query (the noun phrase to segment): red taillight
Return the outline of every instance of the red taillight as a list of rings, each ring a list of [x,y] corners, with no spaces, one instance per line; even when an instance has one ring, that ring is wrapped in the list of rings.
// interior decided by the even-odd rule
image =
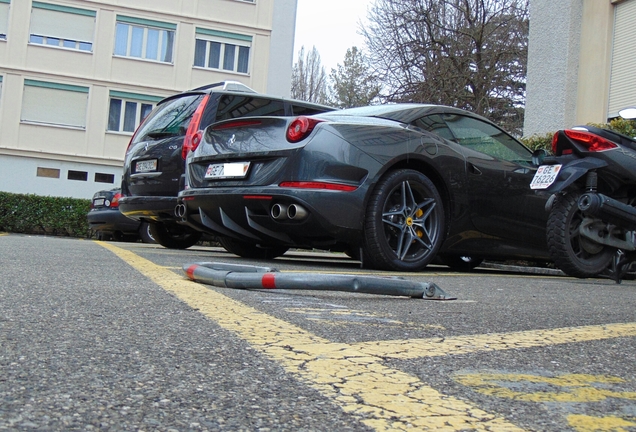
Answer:
[[[559,132],[556,132],[553,136],[551,144],[552,149],[552,153],[555,155],[557,154],[557,144],[558,140]]]
[[[200,123],[202,115],[210,95],[206,94],[195,111],[188,127],[182,148],[182,157],[185,161],[189,152],[196,150],[202,139],[202,131],[199,130]]]
[[[586,147],[589,152],[597,152],[613,149],[618,147],[618,145],[608,140],[590,132],[578,130],[567,129],[563,131],[567,137]],[[554,140],[553,142],[553,149],[554,147]]]
[[[111,201],[110,207],[113,208],[117,208],[119,205],[119,200],[122,196],[122,194],[120,193],[116,193],[113,197]]]
[[[287,130],[286,135],[288,141],[294,143],[300,141],[309,135],[317,124],[323,120],[314,119],[309,117],[301,116],[292,121],[289,126]]]
[[[355,186],[337,183],[322,182],[306,181],[287,181],[279,184],[280,187],[292,188],[309,189],[335,190],[339,191],[343,191],[347,192],[356,190],[358,186]]]

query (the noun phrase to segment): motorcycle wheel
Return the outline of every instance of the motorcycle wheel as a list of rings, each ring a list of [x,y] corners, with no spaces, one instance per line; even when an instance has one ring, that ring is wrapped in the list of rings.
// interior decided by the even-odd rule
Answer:
[[[557,195],[548,218],[547,231],[547,241],[549,253],[556,266],[570,276],[584,278],[596,276],[608,267],[615,253],[615,249],[599,244],[579,235],[579,228],[583,219],[583,214],[578,208],[578,200],[581,194],[576,192]]]

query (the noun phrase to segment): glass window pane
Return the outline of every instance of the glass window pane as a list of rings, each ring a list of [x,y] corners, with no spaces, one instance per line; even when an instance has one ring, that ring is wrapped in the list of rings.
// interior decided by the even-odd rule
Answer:
[[[231,44],[225,44],[225,48],[223,65],[223,69],[226,70],[234,70],[234,68],[235,50],[236,46]]]
[[[77,48],[77,44],[76,41],[68,40],[63,40],[63,46],[66,48],[70,48],[75,49]]]
[[[34,35],[30,35],[30,42],[33,43],[42,44],[44,43],[44,39],[42,36]]]
[[[195,48],[194,66],[205,67],[205,57],[206,53],[207,41],[204,40],[196,39]]]
[[[173,43],[174,37],[174,32],[172,31],[162,30],[162,42],[161,61],[168,62],[168,63],[172,62]]]
[[[60,39],[51,37],[47,37],[46,40],[46,44],[49,45],[56,46],[60,46]]]
[[[108,126],[108,130],[115,131],[119,131],[120,125],[121,113],[121,109],[122,101],[119,99],[110,99],[109,115]]]
[[[116,34],[115,49],[114,54],[123,56],[127,55],[128,35],[130,26],[126,24],[117,23]]]
[[[152,111],[153,107],[153,105],[149,104],[143,104],[142,102],[140,113],[139,124],[141,124],[148,114]]]
[[[92,51],[92,43],[82,42],[80,42],[79,45],[79,49],[85,51]]]
[[[137,102],[132,102],[126,101],[125,106],[124,121],[123,130],[127,132],[134,132],[136,127],[136,120]]]
[[[150,59],[157,60],[158,58],[159,40],[160,34],[158,29],[149,28],[147,34],[146,53],[145,58]]]
[[[132,30],[130,56],[135,57],[142,58],[143,40],[144,28],[132,26]]]
[[[218,69],[220,66],[220,58],[221,44],[216,42],[210,42],[210,47],[208,67]]]
[[[243,73],[247,73],[248,71],[249,51],[249,47],[239,46],[239,53],[238,60],[237,71]]]

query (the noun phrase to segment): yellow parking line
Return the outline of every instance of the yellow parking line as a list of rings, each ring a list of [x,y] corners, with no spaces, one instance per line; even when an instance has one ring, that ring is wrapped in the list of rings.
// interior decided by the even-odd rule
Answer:
[[[363,352],[348,344],[334,343],[227,297],[198,283],[190,281],[129,251],[104,242],[96,242],[112,252],[152,281],[202,313],[222,327],[233,332],[272,359],[278,361],[290,373],[331,399],[345,411],[355,416],[368,426],[380,431],[415,429],[426,430],[522,431],[519,427],[498,416],[488,413],[454,397],[445,395],[426,385],[415,376],[384,366],[381,358]]]
[[[367,342],[352,344],[355,349],[370,355],[378,355],[386,358],[403,359],[410,359],[422,357],[429,357],[513,349],[518,348],[528,348],[622,337],[636,337],[636,323],[619,323],[611,324],[564,328],[476,335],[471,335],[443,338],[396,340]]]

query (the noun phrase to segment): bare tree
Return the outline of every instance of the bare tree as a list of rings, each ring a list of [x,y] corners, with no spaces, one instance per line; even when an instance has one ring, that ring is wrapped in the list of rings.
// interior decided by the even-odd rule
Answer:
[[[332,69],[330,74],[331,92],[331,104],[341,108],[348,108],[368,105],[380,94],[380,86],[377,78],[370,70],[365,58],[362,53],[356,46],[347,49],[343,64],[338,64],[336,69]]]
[[[525,100],[525,87],[528,29],[528,0],[376,0],[369,13],[369,23],[362,31],[365,37],[372,66],[380,75],[387,92],[385,96],[388,101],[410,101],[443,104],[470,110],[489,118],[519,136],[523,123],[523,107]]]
[[[322,66],[320,56],[315,46],[306,55],[304,45],[299,52],[297,61],[294,65],[292,72],[292,80],[291,97],[297,99],[317,103],[326,103],[327,77],[324,67]]]

